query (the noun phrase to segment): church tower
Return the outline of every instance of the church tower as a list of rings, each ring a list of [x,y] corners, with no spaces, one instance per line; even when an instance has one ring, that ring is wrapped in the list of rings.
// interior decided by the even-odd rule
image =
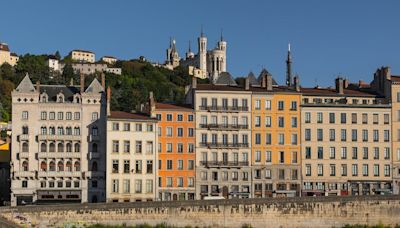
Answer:
[[[287,67],[286,78],[286,85],[290,87],[291,85],[292,87],[292,75],[291,68],[292,60],[291,56],[290,43],[288,45],[288,51],[286,63]]]
[[[226,72],[226,54],[227,42],[223,39],[223,35],[221,30],[221,37],[219,42],[218,43],[218,47],[223,53],[223,55],[219,61],[220,67],[220,72]]]
[[[207,72],[207,38],[204,36],[203,29],[201,29],[201,33],[199,38],[198,39],[198,47],[199,65],[199,69],[203,71],[203,72]]]

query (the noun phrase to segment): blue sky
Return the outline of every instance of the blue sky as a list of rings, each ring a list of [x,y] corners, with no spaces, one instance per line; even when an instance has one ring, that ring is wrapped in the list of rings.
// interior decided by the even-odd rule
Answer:
[[[170,36],[175,36],[181,57],[185,54],[189,40],[192,40],[192,49],[197,50],[196,41],[202,25],[207,36],[209,48],[214,47],[220,35],[221,27],[228,45],[227,70],[235,76],[244,76],[251,70],[258,75],[262,67],[267,68],[278,82],[284,84],[287,43],[292,43],[293,72],[299,74],[302,86],[332,85],[335,77],[340,74],[355,82],[361,79],[370,81],[375,70],[381,66],[391,66],[393,74],[400,75],[400,34],[399,17],[400,1],[339,0],[335,1],[310,0],[306,1],[287,0],[275,1],[228,1],[216,0],[186,1],[171,0],[165,1],[125,1],[119,0],[53,1],[49,0],[31,1],[10,0],[2,1],[0,17],[0,40],[9,44],[11,49],[19,54],[30,53],[53,53],[58,49],[63,56],[73,49],[86,49],[94,51],[98,58],[104,55],[111,55],[124,59],[131,59],[143,55],[155,62],[165,61],[165,50],[168,45]]]

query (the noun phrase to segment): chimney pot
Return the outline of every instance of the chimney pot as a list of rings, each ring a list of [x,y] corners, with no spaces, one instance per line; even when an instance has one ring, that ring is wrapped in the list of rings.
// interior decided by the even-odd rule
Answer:
[[[105,74],[103,71],[101,74],[101,84],[104,90],[104,88],[107,88],[105,86],[106,82],[105,78]]]
[[[245,80],[245,90],[249,90],[250,88],[250,81],[248,77],[246,77]]]
[[[80,73],[80,89],[81,95],[84,91],[84,90],[85,84],[84,86],[85,82],[85,77],[83,73]]]

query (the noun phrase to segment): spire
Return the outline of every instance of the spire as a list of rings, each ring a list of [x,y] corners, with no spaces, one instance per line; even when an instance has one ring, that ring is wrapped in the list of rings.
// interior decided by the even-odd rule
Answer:
[[[204,37],[203,26],[202,24],[201,26],[201,32],[200,37]]]
[[[172,37],[170,37],[170,43],[169,47],[172,48]]]
[[[288,51],[286,63],[287,67],[286,78],[286,85],[288,86],[292,86],[292,77],[291,66],[292,62],[291,55],[291,51],[290,42],[288,45]]]
[[[223,29],[221,27],[221,30],[220,41],[224,41],[223,36]]]
[[[189,44],[188,51],[190,54],[191,50],[191,41],[189,39]]]

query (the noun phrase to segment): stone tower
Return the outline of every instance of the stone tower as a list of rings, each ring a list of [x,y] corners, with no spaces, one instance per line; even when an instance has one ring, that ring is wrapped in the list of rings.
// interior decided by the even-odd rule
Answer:
[[[291,56],[290,43],[288,45],[288,51],[286,63],[287,64],[286,81],[286,85],[288,86],[292,86],[292,75],[291,68],[292,60]]]
[[[203,71],[203,72],[207,72],[207,38],[204,36],[203,29],[201,29],[201,33],[199,38],[198,39],[198,46],[199,64],[199,69]]]

